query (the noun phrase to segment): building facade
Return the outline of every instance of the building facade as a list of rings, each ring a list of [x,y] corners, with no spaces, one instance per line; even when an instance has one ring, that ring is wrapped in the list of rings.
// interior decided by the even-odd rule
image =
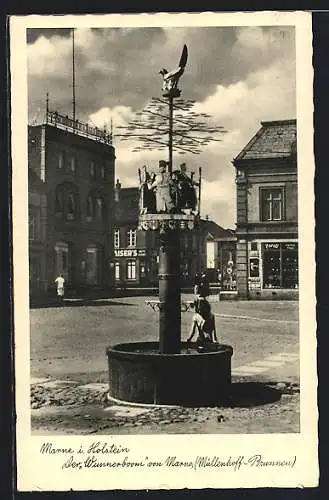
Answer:
[[[298,205],[297,170],[296,120],[261,122],[261,128],[234,160],[233,164],[236,170],[237,202],[237,281],[238,293],[241,298],[298,298]]]
[[[47,201],[44,184],[32,169],[28,171],[28,183],[29,187],[28,194],[28,208],[29,230],[29,286],[30,294],[35,296],[40,295],[47,291],[48,284],[47,281],[46,260],[47,254]]]
[[[46,123],[38,126],[29,126],[29,140],[28,157],[29,167],[43,184],[47,203],[46,214],[46,280],[49,287],[54,286],[54,279],[61,273],[65,279],[67,288],[77,291],[111,287],[113,283],[113,273],[110,265],[113,255],[113,211],[115,152],[108,136],[100,130],[78,122],[74,122],[68,118],[52,113]]]
[[[209,220],[204,220],[203,223],[206,242],[206,259],[207,263],[206,268],[209,281],[217,286],[219,286],[222,291],[236,291],[236,236],[234,231],[230,229],[225,229],[214,222]]]
[[[113,243],[114,247],[114,256],[113,265],[116,284],[120,287],[158,287],[158,261],[159,237],[156,231],[143,231],[138,228],[139,206],[139,187],[123,188],[118,180],[115,189],[115,222]],[[181,233],[180,250],[181,280],[182,286],[193,287],[196,273],[207,272],[215,276],[216,283],[218,279],[218,270],[224,270],[226,262],[233,258],[235,263],[235,237],[231,230],[225,230],[212,221],[208,220],[200,220],[198,226],[192,231],[185,231]],[[215,260],[210,263],[209,250],[208,245],[210,241],[215,244]]]
[[[118,179],[115,188],[115,220],[113,240],[113,253],[114,257],[112,265],[114,272],[114,278],[117,287],[134,287],[157,286],[157,247],[156,234],[152,232],[145,232],[138,229],[139,203],[139,190],[137,187],[127,188],[122,188]]]

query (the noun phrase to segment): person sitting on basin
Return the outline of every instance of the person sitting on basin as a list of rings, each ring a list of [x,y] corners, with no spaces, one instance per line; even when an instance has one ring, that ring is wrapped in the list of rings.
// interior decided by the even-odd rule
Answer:
[[[215,320],[214,314],[211,311],[211,307],[209,303],[206,299],[202,298],[195,302],[195,313],[193,314],[191,327],[187,341],[187,344],[191,342],[196,332],[199,333],[195,343],[202,346],[211,343],[216,343],[218,342],[217,338]]]

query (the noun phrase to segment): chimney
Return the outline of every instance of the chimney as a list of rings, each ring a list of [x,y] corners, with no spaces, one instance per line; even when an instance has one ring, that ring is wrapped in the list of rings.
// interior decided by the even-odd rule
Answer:
[[[120,184],[119,179],[117,179],[115,187],[115,202],[119,202],[120,201],[120,197],[121,183]]]

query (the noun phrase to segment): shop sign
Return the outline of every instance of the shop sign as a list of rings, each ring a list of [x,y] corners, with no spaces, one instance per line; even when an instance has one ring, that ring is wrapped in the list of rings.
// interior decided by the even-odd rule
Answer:
[[[146,250],[144,249],[115,249],[114,252],[115,257],[139,257],[146,256]]]
[[[282,249],[285,250],[297,250],[297,243],[282,243]]]
[[[264,243],[264,248],[268,250],[278,250],[280,247],[280,243]]]

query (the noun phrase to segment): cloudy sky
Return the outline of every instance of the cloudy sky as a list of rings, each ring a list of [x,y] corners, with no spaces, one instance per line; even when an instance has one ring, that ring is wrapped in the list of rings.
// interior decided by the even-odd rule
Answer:
[[[183,159],[192,170],[201,165],[203,170],[202,215],[208,215],[222,226],[234,228],[236,216],[234,170],[231,162],[257,131],[261,121],[296,118],[295,91],[295,35],[293,27],[262,27],[114,28],[75,29],[76,90],[76,115],[82,121],[88,121],[100,127],[108,126],[112,117],[115,137],[116,126],[127,124],[149,101],[151,97],[161,97],[161,77],[158,73],[161,68],[174,69],[177,65],[184,42],[188,45],[189,56],[185,72],[180,82],[183,98],[196,100],[197,111],[211,113],[212,123],[223,126],[227,131],[222,141],[209,144],[200,155],[174,156],[174,163],[178,164]],[[39,123],[44,119],[46,91],[49,92],[50,108],[64,114],[72,114],[72,42],[70,29],[27,29],[28,55],[29,123]],[[124,187],[137,185],[137,168],[145,163],[154,171],[159,159],[167,157],[165,152],[132,152],[133,143],[123,142],[114,137],[114,145],[116,149],[116,175]]]

